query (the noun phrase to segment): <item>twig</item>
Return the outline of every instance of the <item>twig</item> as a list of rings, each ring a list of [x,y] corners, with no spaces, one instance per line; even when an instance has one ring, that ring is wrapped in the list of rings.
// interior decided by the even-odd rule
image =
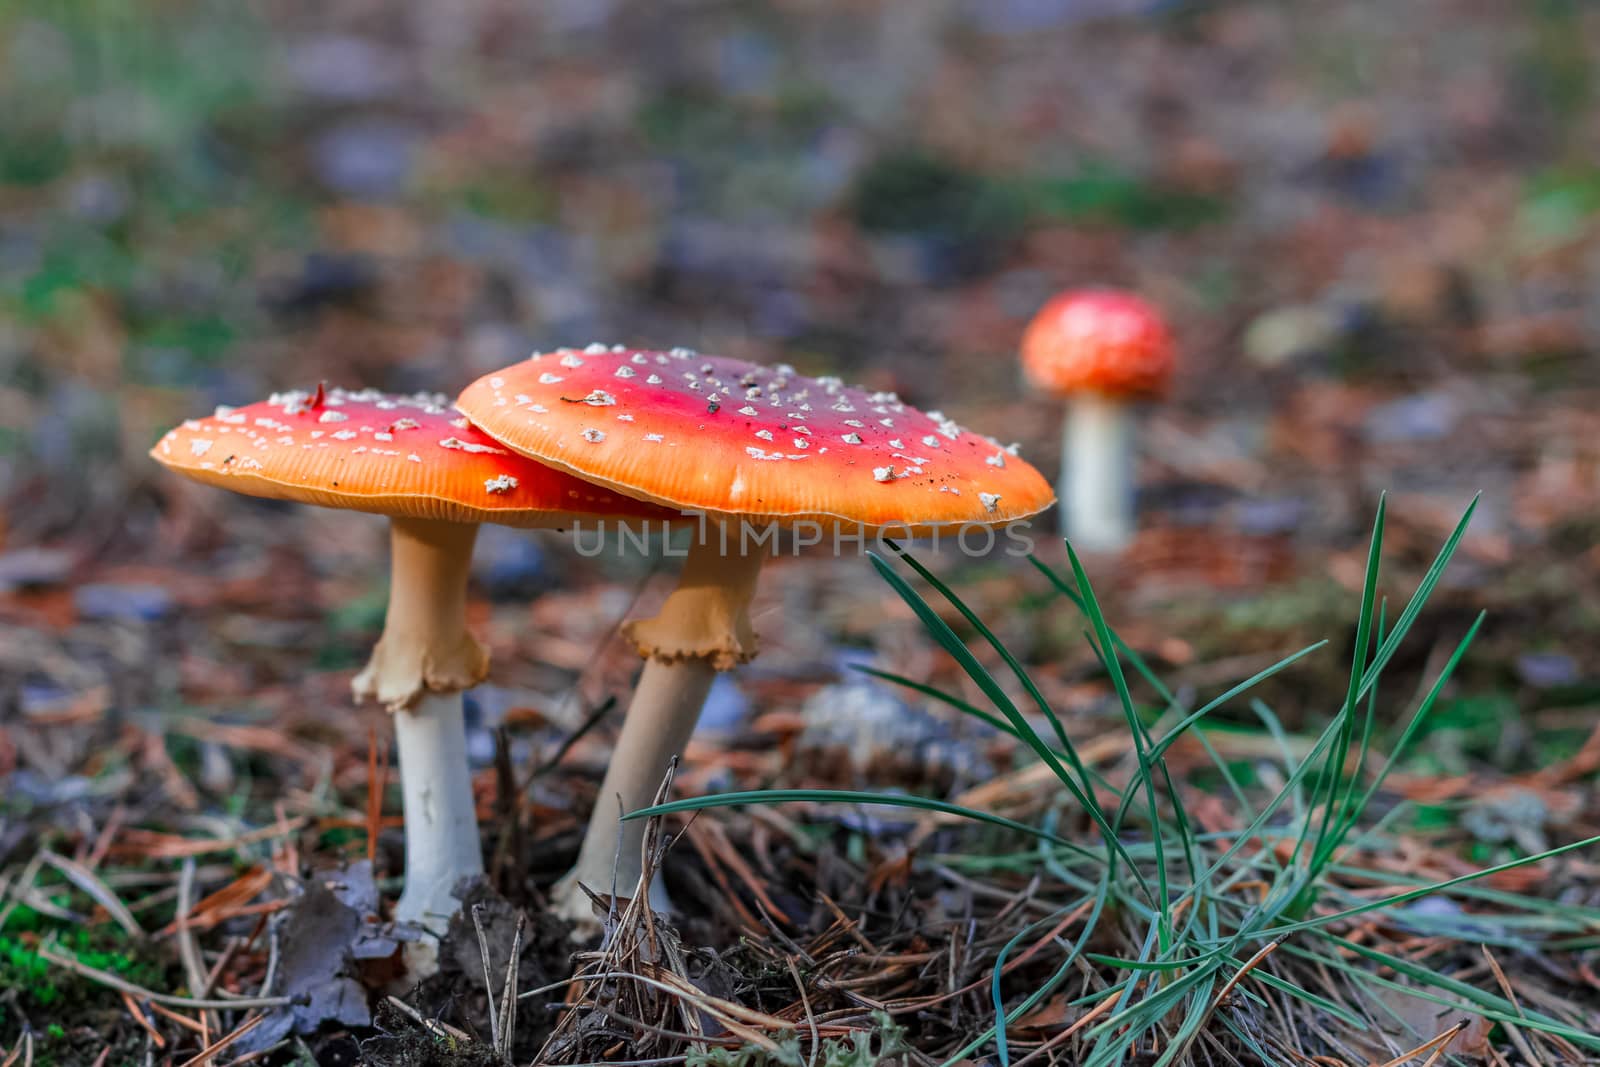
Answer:
[[[113,974],[88,966],[73,958],[56,953],[50,945],[40,945],[36,953],[47,961],[101,984],[150,1002],[201,1010],[226,1010],[246,1008],[263,1008],[285,1006],[294,1002],[294,998],[283,996],[268,996],[223,1000],[205,1000],[170,994],[161,994],[125,980]]]
[[[729,1019],[738,1020],[780,1031],[790,1028],[791,1024],[785,1020],[706,993],[690,985],[687,990],[682,985],[634,972],[622,971],[604,971],[577,975],[519,994],[524,998],[552,991],[576,983],[612,980],[634,980],[686,1000],[726,1023]]]
[[[377,841],[381,821],[383,794],[387,779],[388,757],[387,746],[383,746],[383,758],[381,771],[379,765],[378,751],[380,746],[375,728],[369,732],[367,811],[366,816],[366,849],[368,862],[375,870]]]
[[[176,931],[180,959],[185,972],[188,989],[192,996],[203,999],[207,994],[206,972],[201,960],[197,943],[189,921],[194,904],[194,888],[196,865],[193,857],[186,857],[181,868],[178,889]],[[220,1028],[220,1021],[201,1012],[202,1042],[209,1043],[213,1023]]]
[[[281,821],[272,825],[245,832],[228,839],[197,839],[165,834],[153,834],[131,830],[124,832],[124,837],[130,840],[119,849],[113,848],[120,852],[138,851],[143,858],[176,859],[238,850],[244,846],[287,837],[305,826],[309,820],[303,815]]]
[[[290,1040],[286,1039],[270,1046],[244,1055],[230,1061],[227,1067],[239,1067],[244,1064],[255,1062],[273,1055],[291,1044]]]
[[[265,974],[258,996],[267,996],[274,983],[281,954],[281,934],[279,924],[272,919],[268,919],[268,960]]]
[[[1470,1020],[1462,1019],[1447,1030],[1417,1047],[1394,1058],[1377,1067],[1399,1067],[1426,1052],[1436,1050],[1441,1053],[1455,1037],[1469,1025]],[[1430,1057],[1429,1063],[1434,1062],[1435,1057]]]
[[[1109,1011],[1118,1001],[1122,994],[1120,989],[1106,996],[1088,1012],[1081,1016],[1063,1031],[1012,1064],[1012,1067],[1024,1067],[1030,1061],[1063,1043],[1081,1030],[1094,1020]]]
[[[739,1022],[728,1012],[719,1010],[713,1003],[725,1007],[739,1008],[741,1012],[760,1015],[731,1002],[708,996],[695,997],[665,982],[655,981],[637,973],[622,972],[605,976],[612,978],[623,978],[640,982],[675,996],[680,1004],[687,1004],[696,1007],[715,1018],[731,1035],[747,1043],[756,1045],[769,1053],[776,1053],[780,1048],[777,1043],[753,1025],[761,1025],[772,1031],[783,1032],[791,1028],[787,1021],[768,1016],[751,1025]],[[604,1004],[596,1004],[595,1009],[622,1020],[650,1029],[649,1024],[627,1018]],[[699,1033],[672,1033],[672,1037],[699,1042],[704,1035]],[[683,1010],[682,1017],[693,1020],[693,1015]]]
[[[239,938],[230,938],[214,964],[208,973],[201,989],[195,992],[200,996],[209,996],[213,991],[223,971],[232,960],[242,943]]]
[[[0,910],[0,930],[3,930],[9,917],[31,889],[43,860],[41,855],[36,853],[24,867],[22,872],[7,887],[8,892],[0,892],[0,901],[5,901],[7,894],[11,898]]]
[[[502,998],[499,1012],[502,1025],[502,1040],[498,1050],[503,1059],[510,1061],[516,1028],[516,1020],[519,1002],[516,993],[520,967],[520,955],[526,920],[524,914],[519,910],[502,989]]]
[[[386,1002],[437,1036],[446,1037],[465,1043],[473,1043],[470,1035],[442,1021],[428,1019],[415,1009],[397,997],[391,995],[386,997]]]
[[[257,1015],[206,1047],[193,1057],[183,1063],[179,1067],[192,1067],[207,1060],[218,1051],[252,1030],[267,1018],[267,1014],[263,1013]]]
[[[1188,1038],[1183,1041],[1180,1053],[1174,1058],[1174,1062],[1183,1061],[1194,1042],[1212,1016],[1241,981],[1262,963],[1286,941],[1289,935],[1284,934],[1267,943],[1239,967],[1211,1001],[1201,1018],[1200,1024],[1192,1029]]]
[[[206,1041],[210,1040],[205,1035],[205,1028],[200,1022],[172,1009],[156,1003],[152,1003],[151,1008],[154,1013],[195,1033],[202,1035],[201,1040]]]
[[[820,1048],[821,1040],[814,1014],[805,987],[792,956],[784,958],[799,993],[811,1036],[811,1047],[808,1059],[808,1067],[815,1067],[816,1059]]]
[[[128,909],[116,895],[92,870],[77,862],[47,849],[39,853],[40,858],[58,871],[100,905],[115,922],[133,939],[142,940],[145,936],[145,932]]]
[[[1438,1062],[1447,1052],[1447,1046],[1442,1045],[1437,1048],[1429,1055],[1428,1059],[1423,1062],[1422,1067],[1434,1067]]]
[[[523,788],[528,788],[533,781],[558,765],[577,743],[597,726],[615,708],[617,701],[615,695],[607,697],[592,711],[585,717],[584,721],[565,738],[549,758],[534,768],[528,776],[527,783]]]
[[[635,586],[629,602],[615,618],[604,636],[596,642],[587,662],[580,668],[569,689],[556,702],[557,708],[564,704],[569,696],[581,698],[579,688],[585,677],[620,632],[625,619],[632,614],[651,582],[662,569],[664,560],[652,559],[648,569]],[[595,727],[616,704],[615,695],[606,698],[562,743],[550,758],[533,769],[518,791],[524,794],[532,785],[533,781],[557,765],[578,741]]]
[[[1005,976],[1024,964],[1045,947],[1053,942],[1071,925],[1083,917],[1095,903],[1090,898],[1066,914],[1052,929],[1023,952],[1009,960],[1001,970],[1001,975]],[[954,999],[988,984],[991,979],[987,974],[959,989],[949,993],[888,1004],[883,1008],[891,1015],[905,1014],[910,1011],[920,1011]]]
[[[294,834],[308,821],[303,817],[298,817],[293,822],[288,818],[285,806],[281,800],[275,803],[274,810],[277,821],[273,838],[279,842],[281,849],[275,847],[273,851],[273,861],[281,872],[292,877],[298,877],[300,870],[300,858]],[[328,754],[329,768],[331,774],[331,754]]]
[[[523,796],[518,790],[516,770],[512,758],[512,741],[509,729],[503,723],[495,729],[493,766],[495,783],[494,807],[496,819],[500,828],[494,844],[488,874],[490,884],[498,885],[503,883],[507,862],[522,870],[524,866],[520,846],[523,839],[522,826]]]
[[[501,1044],[499,1018],[497,1011],[495,992],[493,988],[488,942],[481,918],[483,907],[482,903],[474,903],[470,910],[480,950],[480,962],[487,1000],[487,1006],[491,1036],[491,1045],[498,1052]]]
[[[92,871],[97,869],[103,861],[117,833],[121,828],[127,816],[127,810],[122,803],[118,802],[111,812],[88,853],[81,861],[85,867]]]
[[[1243,978],[1257,967],[1288,939],[1286,934],[1274,939],[1259,950],[1237,970],[1215,997],[1208,1012],[1214,1012]]]
[[[1487,945],[1482,945],[1481,949],[1484,957],[1495,976],[1498,984],[1518,1015],[1526,1014],[1511,984]],[[1505,1023],[1506,1031],[1518,1049],[1529,1062],[1535,1064],[1543,1064],[1543,1059],[1531,1047],[1521,1028],[1511,1023]]]
[[[158,1048],[164,1049],[166,1045],[166,1040],[160,1032],[138,1006],[137,1002],[128,992],[121,992],[121,996],[128,1012],[134,1019],[149,1035]]]

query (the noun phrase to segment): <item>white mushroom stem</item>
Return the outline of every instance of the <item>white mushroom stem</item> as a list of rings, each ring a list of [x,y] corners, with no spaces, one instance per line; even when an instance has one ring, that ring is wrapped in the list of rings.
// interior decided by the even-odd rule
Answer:
[[[459,904],[451,892],[461,879],[484,873],[465,740],[462,691],[480,682],[487,672],[487,654],[468,632],[465,619],[467,584],[477,526],[438,520],[394,518],[391,524],[391,586],[384,630],[367,666],[351,683],[357,699],[379,699],[393,712],[404,807],[406,884],[395,911],[396,919],[417,923],[441,935]]]
[[[415,923],[441,935],[460,903],[452,893],[461,879],[484,873],[466,745],[462,692],[423,695],[414,708],[394,713],[397,756],[402,788],[405,836],[405,886],[394,911],[396,920]]]
[[[1069,398],[1057,495],[1064,513],[1064,532],[1077,551],[1116,552],[1126,547],[1134,535],[1136,524],[1134,503],[1135,447],[1135,417],[1128,403],[1096,393],[1083,393]]]
[[[726,557],[714,530],[691,547],[678,585],[655,618],[629,623],[624,631],[647,659],[597,799],[576,866],[554,887],[555,910],[574,922],[577,934],[593,933],[596,928],[592,906],[580,883],[599,894],[630,898],[637,892],[643,869],[644,821],[621,822],[622,815],[650,806],[673,757],[684,752],[716,673],[754,656],[756,644],[747,611],[762,561],[760,553],[743,554],[730,536]],[[649,888],[652,907],[664,911],[671,907],[658,878]]]

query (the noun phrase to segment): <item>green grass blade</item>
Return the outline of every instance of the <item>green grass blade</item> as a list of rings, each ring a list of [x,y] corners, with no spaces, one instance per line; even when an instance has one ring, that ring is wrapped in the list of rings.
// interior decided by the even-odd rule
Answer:
[[[1157,693],[1168,706],[1179,711],[1183,710],[1180,702],[1139,653],[1124,641],[1113,628],[1111,632],[1113,643],[1121,655],[1126,657],[1143,678]],[[1082,597],[1054,570],[1031,554],[1027,559],[1050,583],[1056,591],[1064,596],[1087,617]]]
[[[1314,1007],[1354,1029],[1363,1029],[1366,1025],[1365,1021],[1333,1000],[1313,993],[1272,973],[1264,964],[1252,970],[1247,977],[1284,993]],[[1236,968],[1242,968],[1246,961],[1230,956],[1227,961]]]
[[[1340,789],[1351,733],[1351,724],[1360,700],[1359,694],[1366,671],[1375,612],[1377,583],[1381,566],[1381,554],[1386,516],[1387,496],[1380,496],[1370,539],[1347,691],[1343,705],[1338,714],[1339,731],[1314,797],[1314,802],[1324,814],[1317,831],[1311,855],[1318,856],[1335,817],[1334,808]],[[1312,902],[1309,898],[1301,903],[1307,909]]]
[[[1347,823],[1353,823],[1361,811],[1351,811],[1351,803],[1365,768],[1374,729],[1379,688],[1375,683],[1367,694],[1360,741],[1353,771],[1348,775],[1336,808],[1338,814],[1332,837],[1334,843],[1326,847],[1330,851],[1337,846],[1337,841],[1347,829]],[[1386,597],[1380,603],[1375,638],[1380,647],[1386,636],[1385,629],[1388,601]],[[1323,857],[1314,858],[1313,866],[1319,870]]]
[[[1154,768],[1157,761],[1165,772],[1164,762],[1151,760],[1143,725],[1140,721],[1107,624],[1082,563],[1070,544],[1066,543],[1068,556],[1084,607],[1092,623],[1098,648],[1133,734],[1142,788],[1147,798],[1147,808],[1152,832],[1159,897],[1160,923],[1158,927],[1160,948],[1163,954],[1170,948],[1172,932],[1167,920],[1171,900]],[[1191,879],[1197,874],[1193,861],[1192,840],[1183,824],[1181,800],[1172,786],[1169,778],[1170,801],[1177,815],[1191,863]]]
[[[948,652],[1011,723],[1019,736],[1051,770],[1095,823],[1108,849],[1125,860],[1152,900],[1155,896],[1105,816],[1092,791],[1086,770],[1069,745],[1067,751],[1076,771],[1082,776],[1083,786],[1066,769],[1050,747],[1038,736],[988,671],[920,595],[878,555],[869,552],[869,558],[877,571],[911,609],[938,643]]]
[[[1168,731],[1151,749],[1151,757],[1158,758],[1192,726],[1233,699],[1283,670],[1311,653],[1324,647],[1329,643],[1326,639],[1322,639],[1280,660],[1231,688],[1181,720]]]
[[[1066,980],[1075,969],[1076,957],[1091,934],[1097,927],[1106,902],[1109,897],[1111,869],[1107,868],[1103,875],[1102,885],[1092,898],[1095,902],[1085,922],[1085,930],[1068,955],[1046,981],[999,1019],[995,1025],[980,1033],[949,1057],[941,1067],[954,1067],[991,1040],[996,1039],[998,1033],[1032,1009]]]
[[[1401,904],[1495,874],[1535,863],[1574,851],[1600,845],[1600,835],[1588,838],[1449,879],[1337,912],[1252,932],[1251,937],[1269,938],[1308,929],[1315,929],[1348,918]]]
[[[1189,997],[1193,991],[1206,987],[1197,999],[1203,999],[1217,980],[1216,967],[1199,970],[1158,988],[1142,999],[1098,1022],[1085,1036],[1095,1038],[1095,1046],[1084,1062],[1085,1067],[1108,1067],[1119,1060],[1127,1051],[1130,1035],[1142,1034],[1160,1022],[1176,1005]]]
[[[1281,722],[1271,708],[1258,699],[1252,699],[1248,706],[1261,722],[1278,748],[1283,762],[1284,769],[1289,779],[1294,779],[1299,766],[1289,741],[1289,737]],[[1303,792],[1297,787],[1293,795],[1295,819],[1296,824],[1303,824],[1306,816],[1306,806]]]
[[[1473,642],[1486,617],[1486,612],[1480,612],[1466,634],[1458,644],[1424,699],[1414,713],[1377,774],[1348,815],[1345,823],[1335,835],[1334,846],[1343,840],[1391,772],[1434,706]]]
[[[1375,682],[1408,633],[1458,549],[1481,497],[1475,497],[1436,556],[1401,615],[1397,618],[1394,628],[1378,649],[1355,696],[1358,701]]]
[[[1496,1021],[1556,1035],[1589,1049],[1600,1050],[1600,1035],[1578,1029],[1540,1012],[1521,1010],[1504,998],[1434,971],[1401,957],[1338,937],[1326,936],[1329,943],[1394,971],[1422,985],[1409,986],[1360,967],[1331,954],[1314,952],[1304,947],[1285,946],[1286,951],[1350,975],[1359,981],[1454,1009],[1474,1012]],[[1448,1000],[1432,990],[1445,990],[1467,1002]]]
[[[1086,793],[1093,795],[1093,780],[1085,766],[1081,763],[1060,719],[1020,662],[959,596],[925,566],[896,543],[889,542],[891,549],[942,597],[953,606],[1001,658],[1049,723],[1069,763],[1078,775]]]
[[[1010,723],[932,685],[917,682],[903,676],[866,665],[855,664],[851,669],[875,678],[918,693],[944,704],[966,715],[977,719],[997,730],[1019,740],[1024,740]]]
[[[1195,895],[1205,883],[1224,867],[1231,858],[1250,843],[1260,839],[1262,828],[1290,794],[1294,793],[1315,762],[1317,757],[1330,747],[1336,735],[1337,722],[1326,728],[1305,759],[1296,768],[1284,786],[1247,827],[1238,833],[1232,845],[1202,873],[1193,886],[1181,896],[1179,900]]]

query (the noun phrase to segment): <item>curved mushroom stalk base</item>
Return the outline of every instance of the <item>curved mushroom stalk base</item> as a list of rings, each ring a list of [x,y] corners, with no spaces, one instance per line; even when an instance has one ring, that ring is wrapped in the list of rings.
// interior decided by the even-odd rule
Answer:
[[[550,892],[550,911],[571,924],[570,936],[575,940],[588,941],[600,935],[605,927],[602,920],[596,916],[593,903],[580,886],[577,869],[575,867],[553,885]],[[652,878],[648,889],[650,909],[660,915],[670,915],[677,909],[666,888],[659,871]],[[625,892],[619,882],[617,889],[620,896],[627,897],[632,890]],[[605,891],[600,887],[591,884],[590,888],[603,895]],[[619,899],[617,907],[619,914],[626,903]]]
[[[1127,404],[1095,394],[1081,394],[1069,400],[1063,447],[1058,496],[1063,517],[1061,528],[1078,552],[1119,552],[1130,543],[1136,530],[1134,503],[1134,468],[1135,418]]]
[[[467,757],[461,693],[422,695],[414,709],[394,713],[398,760],[403,788],[405,839],[405,887],[395,909],[395,919],[419,925],[436,937],[442,935],[460,903],[452,893],[460,879],[484,873]]]
[[[716,672],[707,659],[693,658],[667,662],[655,658],[646,662],[600,790],[576,866],[555,887],[554,905],[559,914],[575,923],[574,935],[591,936],[600,929],[590,901],[578,883],[604,895],[634,896],[643,872],[644,820],[622,822],[622,815],[651,805],[674,756],[680,755],[689,740]],[[671,905],[658,873],[650,883],[650,902],[653,910],[670,913]]]
[[[757,643],[747,615],[762,560],[760,553],[723,555],[714,537],[692,545],[678,585],[655,618],[629,623],[623,631],[647,659],[600,790],[575,868],[557,884],[555,907],[576,925],[574,935],[592,934],[597,927],[589,898],[578,888],[579,882],[601,893],[632,896],[642,878],[645,822],[620,820],[624,814],[650,806],[674,757],[684,752],[716,673],[753,657]],[[671,910],[658,878],[652,880],[650,902],[656,911]]]

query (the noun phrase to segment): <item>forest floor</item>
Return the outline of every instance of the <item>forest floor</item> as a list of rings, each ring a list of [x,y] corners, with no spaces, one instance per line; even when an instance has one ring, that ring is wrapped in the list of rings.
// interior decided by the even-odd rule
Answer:
[[[1077,5],[824,3],[777,15],[727,4],[671,19],[642,4],[551,5],[538,15],[467,2],[447,21],[419,0],[398,15],[350,0],[261,19],[239,5],[195,0],[156,8],[108,2],[91,15],[31,1],[0,10],[0,88],[27,102],[0,131],[0,1064],[616,1062],[762,1065],[904,1063],[1575,1063],[1600,1061],[1600,785],[1600,174],[1593,167],[1596,14],[1581,4]],[[862,380],[1010,440],[1052,474],[1061,410],[1020,389],[1014,347],[1028,316],[1054,288],[1091,282],[1138,287],[1167,308],[1184,349],[1180,383],[1142,422],[1141,534],[1124,555],[1085,561],[1096,604],[1125,644],[1126,700],[1061,541],[1038,528],[1037,560],[906,547],[971,613],[890,551],[873,560],[808,552],[769,565],[755,606],[762,656],[720,680],[671,788],[674,799],[781,788],[789,798],[661,816],[672,917],[618,916],[604,948],[573,944],[545,912],[545,890],[570,865],[638,665],[616,628],[666,595],[671,561],[634,554],[582,558],[559,536],[484,529],[474,573],[472,620],[495,660],[468,708],[488,881],[471,895],[493,956],[486,978],[470,907],[445,941],[436,977],[409,981],[380,920],[399,889],[401,817],[384,713],[348,699],[384,607],[382,523],[179,485],[144,457],[157,432],[187,415],[312,382],[448,391],[539,346],[599,340],[698,348]],[[1186,725],[1188,714],[1320,640],[1326,644]],[[485,985],[525,991],[507,1045]],[[1384,492],[1382,574],[1367,590],[1369,537]],[[1441,576],[1429,567],[1474,498],[1479,503]],[[1359,619],[1405,636],[1358,650]],[[1382,655],[1382,686],[1349,677]]]

